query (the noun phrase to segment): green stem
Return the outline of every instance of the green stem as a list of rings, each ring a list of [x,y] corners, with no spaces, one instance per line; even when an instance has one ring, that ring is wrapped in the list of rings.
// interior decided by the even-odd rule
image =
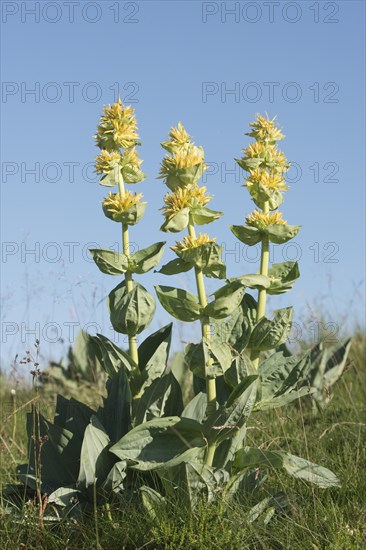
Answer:
[[[17,415],[16,411],[17,407],[16,402],[16,391],[17,390],[13,389],[11,391],[11,396],[13,412],[13,422],[12,439],[12,443],[15,443],[16,434],[17,422]]]
[[[207,404],[207,414],[209,418],[216,412],[216,383],[215,378],[209,377],[206,369],[206,382]],[[207,306],[207,298],[206,294],[203,274],[202,270],[195,267],[195,275],[198,294],[200,304],[203,308]],[[202,336],[208,340],[211,338],[209,317],[204,317],[201,321]],[[216,448],[216,444],[212,443],[208,447],[205,459],[205,462],[208,466],[212,466]],[[193,239],[196,239],[195,227],[190,215],[188,229],[189,236]]]
[[[122,223],[122,236],[123,252],[128,258],[130,255],[130,248],[129,235],[128,224]],[[129,346],[129,351],[132,359],[138,366],[138,351],[137,346],[136,335],[128,334]],[[133,288],[133,280],[131,271],[127,270],[125,274],[125,278],[126,288],[127,292],[132,292]],[[119,173],[118,184],[120,197],[123,198],[125,195],[125,191],[123,178],[121,173]]]
[[[112,516],[109,502],[106,502],[104,506],[105,506],[106,514],[107,514],[107,518],[109,522],[113,523],[113,519]]]
[[[268,276],[269,264],[269,241],[268,236],[264,236],[262,240],[260,271],[260,275]],[[257,318],[256,317],[257,322],[265,316],[266,309],[266,305],[267,293],[266,289],[262,289],[258,291]],[[255,368],[258,369],[259,363],[260,352],[257,350],[252,350],[251,357],[252,361]],[[263,213],[269,213],[269,204],[267,200],[263,207]]]

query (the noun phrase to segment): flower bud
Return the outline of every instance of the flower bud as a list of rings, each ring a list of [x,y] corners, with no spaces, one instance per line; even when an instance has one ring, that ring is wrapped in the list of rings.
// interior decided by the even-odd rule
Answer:
[[[184,237],[181,242],[176,242],[175,246],[171,247],[172,250],[178,254],[187,250],[191,250],[200,246],[215,242],[217,240],[214,238],[210,238],[208,234],[204,232],[204,234],[200,233],[196,238],[189,236]]]
[[[273,144],[277,141],[282,140],[285,136],[281,133],[280,129],[275,123],[276,116],[271,120],[266,114],[266,118],[258,114],[256,120],[249,124],[253,129],[252,132],[245,134],[252,137],[257,141],[266,143]]]
[[[124,107],[120,99],[115,104],[104,107],[104,113],[101,118],[97,130],[97,134],[94,136],[97,142],[98,147],[110,151],[115,151],[121,148],[130,148],[138,144],[137,123],[134,113],[134,109],[129,106]]]
[[[167,193],[164,199],[165,206],[162,209],[166,219],[170,219],[181,210],[185,208],[189,208],[191,209],[199,207],[203,207],[209,203],[213,196],[206,195],[206,186],[200,187],[195,183],[182,188],[178,188],[172,193]]]
[[[122,156],[118,151],[114,151],[110,152],[104,149],[95,159],[95,168],[97,173],[102,174],[108,174],[113,170],[116,165],[120,164],[122,160]]]
[[[138,222],[141,218],[145,210],[146,202],[140,202],[142,197],[142,193],[136,194],[126,191],[122,197],[119,193],[111,193],[103,200],[102,205],[104,213],[107,217],[117,222],[122,222],[131,225],[133,225]]]
[[[255,227],[258,229],[263,229],[271,225],[286,225],[286,221],[282,219],[282,213],[277,211],[272,213],[267,213],[261,212],[255,209],[254,212],[246,217],[246,221],[247,225]]]

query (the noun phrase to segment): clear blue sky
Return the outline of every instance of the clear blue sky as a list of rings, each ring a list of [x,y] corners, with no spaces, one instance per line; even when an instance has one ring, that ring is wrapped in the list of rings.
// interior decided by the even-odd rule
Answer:
[[[103,216],[99,203],[107,191],[96,183],[90,164],[97,153],[92,137],[104,104],[114,102],[119,90],[122,100],[135,105],[142,142],[141,153],[148,179],[137,187],[148,201],[148,210],[142,222],[131,230],[131,238],[142,247],[165,238],[171,246],[176,238],[158,232],[162,219],[159,211],[166,189],[157,176],[163,152],[159,144],[179,119],[205,150],[210,169],[204,182],[215,197],[210,206],[225,211],[225,216],[207,228],[225,246],[229,276],[256,271],[258,264],[249,251],[239,247],[229,230],[229,223],[241,224],[252,207],[240,173],[227,172],[236,168],[233,160],[250,141],[244,134],[257,112],[277,115],[287,137],[280,145],[295,166],[289,173],[291,186],[282,209],[289,223],[304,226],[293,247],[275,247],[274,261],[299,257],[302,276],[291,293],[271,299],[270,308],[295,305],[297,321],[309,338],[315,326],[304,328],[301,320],[322,311],[341,328],[363,318],[365,199],[364,164],[364,39],[365,5],[364,1],[316,2],[239,2],[161,1],[121,2],[108,0],[95,2],[2,2],[2,265],[2,357],[6,361],[17,352],[22,353],[34,339],[34,333],[25,339],[27,330],[40,328],[43,353],[59,358],[61,346],[51,339],[68,340],[70,323],[98,323],[98,329],[111,336],[105,297],[119,280],[102,274],[84,253],[90,242],[107,248],[120,240],[119,226]],[[194,277],[183,275],[176,279],[148,274],[138,280],[152,292],[153,284],[168,284],[194,290]],[[198,337],[197,325],[176,326],[175,344]],[[159,306],[151,331],[170,319]],[[174,255],[167,249],[165,262]],[[214,290],[216,284],[210,281],[207,288]]]

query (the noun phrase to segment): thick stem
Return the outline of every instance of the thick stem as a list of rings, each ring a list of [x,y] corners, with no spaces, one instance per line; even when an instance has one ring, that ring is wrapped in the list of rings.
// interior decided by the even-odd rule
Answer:
[[[207,414],[209,418],[216,412],[216,383],[215,378],[209,377],[206,369],[206,383],[207,405]],[[200,304],[203,308],[207,306],[207,298],[202,270],[195,268],[195,273],[198,295]],[[209,340],[211,337],[209,317],[204,317],[201,321],[202,337],[203,337]],[[212,443],[208,447],[205,459],[205,463],[209,466],[212,466],[216,448],[216,444]],[[188,227],[189,236],[194,239],[196,238],[196,234],[194,224],[190,216]]]
[[[269,264],[269,240],[267,236],[264,236],[262,240],[261,257],[260,270],[260,274],[263,275],[268,276]],[[267,293],[266,289],[262,289],[258,291],[257,318],[257,322],[265,316],[266,308],[266,303]],[[254,350],[251,354],[251,358],[254,366],[257,369],[259,365],[259,361],[260,353],[258,350]],[[269,205],[268,201],[264,203],[263,212],[265,213],[269,213]]]
[[[128,258],[130,255],[130,251],[129,232],[127,224],[122,223],[122,238],[123,252]],[[138,366],[138,351],[137,346],[136,335],[132,335],[128,334],[129,344],[129,351],[132,359]],[[133,288],[133,281],[132,274],[128,269],[125,274],[125,278],[126,288],[127,292],[132,292]],[[122,198],[125,196],[125,191],[123,178],[121,173],[119,173],[118,181],[119,193]]]

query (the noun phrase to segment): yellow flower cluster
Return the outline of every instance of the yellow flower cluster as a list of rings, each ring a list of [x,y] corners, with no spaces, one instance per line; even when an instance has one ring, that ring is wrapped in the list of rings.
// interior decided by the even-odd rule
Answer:
[[[122,159],[122,163],[124,166],[129,165],[131,165],[139,169],[143,161],[140,159],[137,151],[135,147],[129,149],[128,149],[127,149],[124,154]]]
[[[282,140],[285,136],[281,132],[280,127],[276,126],[275,121],[276,117],[270,120],[267,114],[266,118],[258,114],[256,120],[249,124],[253,129],[248,135],[252,137],[258,141],[261,141],[269,143],[273,143],[277,141]]]
[[[192,143],[191,137],[185,129],[181,122],[178,122],[177,127],[172,127],[168,134],[170,141],[165,142],[161,143],[164,148],[172,152],[176,148],[181,148],[187,145]]]
[[[170,153],[163,158],[161,165],[159,177],[161,178],[165,178],[170,175],[175,175],[178,169],[187,169],[201,164],[202,172],[208,168],[204,160],[204,152],[202,147],[195,146],[190,136],[180,121],[176,127],[172,127],[169,133],[170,141],[164,142],[161,145]]]
[[[248,188],[255,186],[261,185],[266,188],[270,190],[276,190],[283,191],[288,189],[284,178],[282,174],[278,172],[273,172],[264,170],[256,169],[251,171],[249,176],[246,181],[246,184]]]
[[[282,213],[280,212],[267,213],[261,212],[255,209],[254,212],[246,217],[246,221],[247,225],[255,227],[259,229],[263,229],[270,225],[279,224],[284,226],[287,222],[282,219]]]
[[[108,152],[105,148],[95,159],[95,164],[96,172],[100,174],[108,174],[112,169],[111,163],[114,161],[120,163],[122,158],[120,153],[117,151]]]
[[[265,117],[257,115],[256,120],[250,124],[252,130],[248,135],[256,139],[244,149],[242,158],[238,161],[239,165],[249,173],[246,183],[252,197],[258,206],[262,207],[262,203],[274,196],[274,192],[283,191],[288,189],[285,180],[284,175],[288,170],[290,166],[283,152],[279,150],[276,142],[284,138],[279,127],[275,123],[275,118],[269,119],[268,115]]]
[[[181,242],[176,242],[175,246],[171,247],[172,250],[178,254],[182,252],[196,248],[203,245],[215,242],[216,238],[210,238],[208,234],[204,232],[204,234],[200,233],[196,238],[189,236],[184,237]]]
[[[204,153],[202,149],[191,144],[178,148],[174,149],[173,156],[167,155],[162,161],[160,172],[160,176],[163,177],[176,172],[177,169],[181,169],[188,168],[195,166],[199,164],[203,164],[204,171],[207,167],[204,161]]]
[[[244,159],[261,159],[264,164],[271,164],[277,171],[281,172],[285,172],[289,166],[286,158],[283,152],[278,150],[278,147],[275,145],[269,145],[263,142],[259,142],[255,142],[250,144],[247,148],[243,150],[244,154]]]
[[[206,186],[200,187],[195,183],[182,188],[177,188],[177,190],[172,193],[167,193],[164,199],[165,206],[162,209],[166,218],[170,219],[178,212],[185,208],[204,207],[212,198],[212,196],[206,194]]]
[[[143,195],[142,193],[137,194],[126,191],[122,197],[119,193],[111,193],[102,201],[103,209],[112,215],[122,213],[128,210],[133,206],[137,204],[141,199]]]
[[[99,123],[95,137],[98,147],[110,151],[114,151],[120,148],[130,148],[135,146],[138,141],[137,126],[137,122],[134,113],[134,109],[129,106],[124,107],[120,99],[115,104],[104,107],[104,111]]]

